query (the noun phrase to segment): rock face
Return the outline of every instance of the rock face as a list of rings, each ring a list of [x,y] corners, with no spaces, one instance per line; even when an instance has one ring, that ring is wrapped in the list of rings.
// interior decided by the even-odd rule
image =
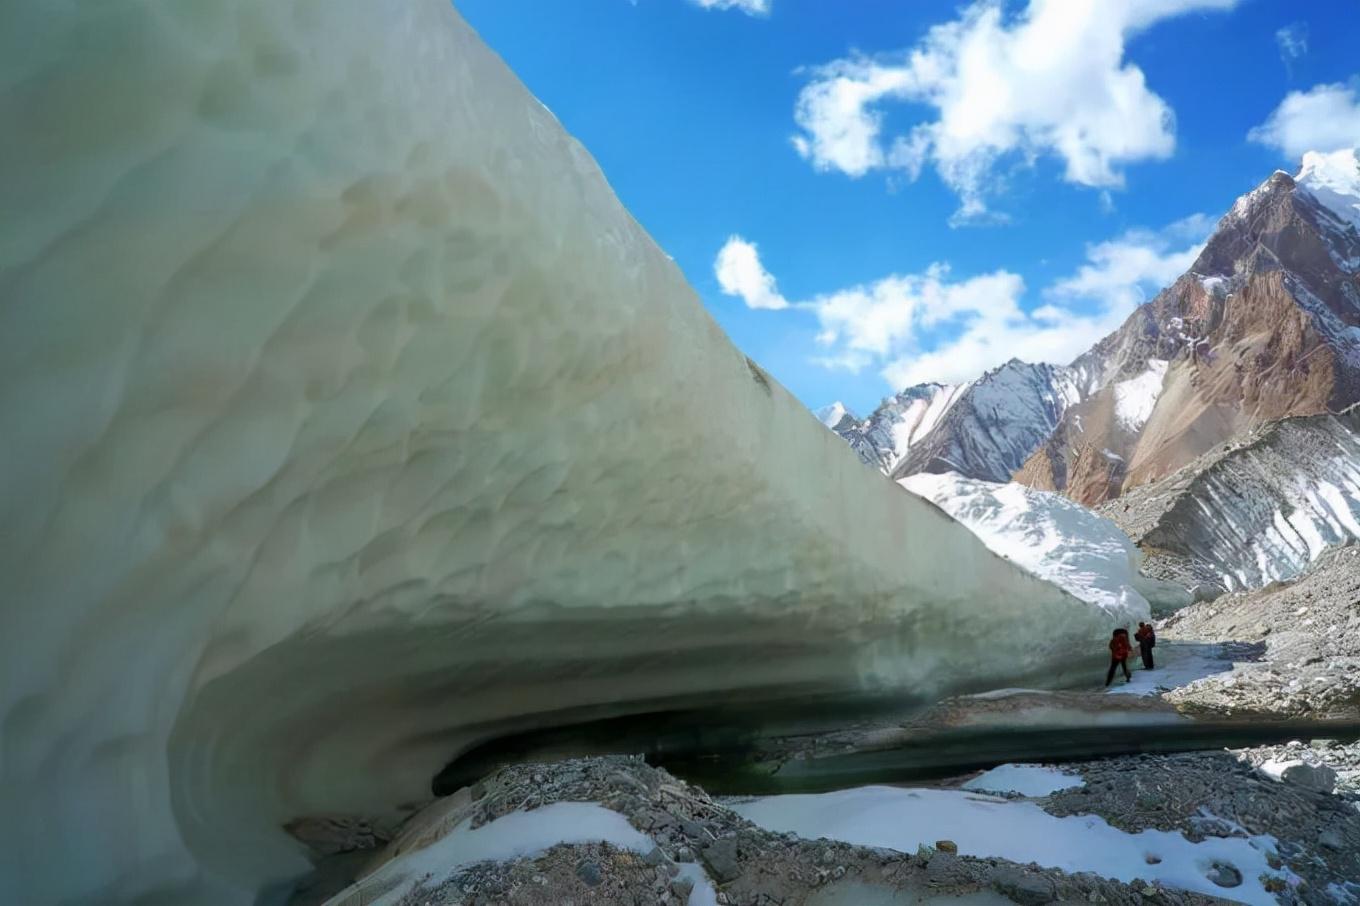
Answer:
[[[867,463],[897,479],[920,473],[956,472],[966,477],[1003,483],[1051,433],[1065,411],[1086,393],[1085,371],[1042,364],[1034,365],[1013,360],[972,382],[959,385],[922,384],[907,389],[886,401],[863,422],[840,422],[834,426]]]
[[[1339,414],[1294,417],[1275,422],[1212,450],[1166,478],[1131,491],[1099,508],[1100,513],[1115,521],[1144,550],[1146,573],[1186,585],[1234,591],[1255,588],[1300,574],[1329,547],[1360,539],[1360,405]]]
[[[992,554],[963,526],[869,470],[721,333],[670,260],[621,207],[592,160],[443,1],[72,5],[14,0],[0,14],[3,33],[27,36],[0,58],[6,165],[0,169],[0,423],[6,474],[0,496],[0,569],[7,591],[0,617],[0,903],[241,903],[306,866],[282,827],[304,815],[382,815],[427,795],[431,776],[469,744],[518,729],[734,697],[909,689],[919,695],[1009,681],[1063,664],[1102,637],[1109,616]],[[1005,660],[989,656],[1029,624],[1043,631]],[[1022,625],[990,607],[1002,595],[1028,617]]]
[[[1016,479],[1041,489],[1059,489],[1080,502],[1095,504],[1164,477],[1224,441],[1267,422],[1289,416],[1338,411],[1360,399],[1360,218],[1360,165],[1352,151],[1330,155],[1308,155],[1297,179],[1279,171],[1235,204],[1219,225],[1190,271],[1133,314],[1121,328],[1072,365],[1094,375],[1091,395],[1068,408],[1048,441],[1016,472]]]

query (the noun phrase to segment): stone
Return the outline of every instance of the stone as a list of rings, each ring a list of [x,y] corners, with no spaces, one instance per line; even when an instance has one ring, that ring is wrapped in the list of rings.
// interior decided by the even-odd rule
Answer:
[[[644,857],[644,861],[651,866],[659,866],[667,861],[667,857],[659,846],[651,849]]]
[[[603,874],[599,865],[593,861],[586,860],[577,865],[576,873],[583,883],[590,887],[598,886],[603,880]]]
[[[935,847],[938,851],[953,854],[957,854],[958,850],[957,844],[953,841],[949,840],[940,840],[935,842]]]
[[[1338,829],[1334,827],[1328,827],[1319,834],[1318,841],[1319,845],[1324,848],[1335,851],[1342,851],[1345,847],[1345,841],[1342,835]]]
[[[694,886],[694,882],[688,878],[677,878],[672,883],[672,888],[679,897],[683,900],[688,898]]]
[[[700,857],[709,874],[717,883],[725,884],[740,876],[741,871],[737,856],[737,844],[735,839],[726,838],[713,841],[702,849]]]
[[[993,888],[1016,903],[1022,906],[1039,906],[1054,901],[1057,895],[1055,885],[1051,879],[1011,866],[1000,866],[991,873],[990,883]]]
[[[1261,765],[1261,770],[1268,775],[1284,782],[1325,793],[1332,793],[1336,787],[1337,773],[1325,764],[1308,762],[1300,759],[1282,760],[1272,760]]]
[[[1234,866],[1228,863],[1214,862],[1206,874],[1207,879],[1219,887],[1230,888],[1240,886],[1243,880],[1241,872]]]

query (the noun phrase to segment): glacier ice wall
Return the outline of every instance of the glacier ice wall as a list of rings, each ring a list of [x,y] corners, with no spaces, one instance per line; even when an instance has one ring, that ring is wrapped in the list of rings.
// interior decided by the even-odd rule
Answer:
[[[455,752],[495,734],[605,713],[744,694],[901,689],[924,695],[1045,670],[1105,631],[1105,615],[993,555],[964,528],[873,472],[723,336],[672,263],[618,203],[594,162],[442,0],[71,4],[10,0],[0,17],[0,436],[4,437],[0,495],[0,903],[249,902],[254,891],[306,867],[279,825],[298,814],[384,813],[427,794],[429,777]],[[1022,625],[1044,626],[1041,638],[1002,664],[993,652]]]

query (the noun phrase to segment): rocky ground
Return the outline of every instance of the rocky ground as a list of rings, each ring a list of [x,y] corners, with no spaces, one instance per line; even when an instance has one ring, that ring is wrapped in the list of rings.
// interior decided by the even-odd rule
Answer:
[[[948,840],[908,853],[798,837],[757,828],[699,789],[633,757],[602,757],[509,767],[425,809],[381,849],[345,856],[346,871],[361,879],[389,862],[422,850],[458,826],[480,827],[514,812],[535,810],[557,802],[595,802],[620,814],[656,844],[646,853],[601,843],[563,844],[513,860],[475,863],[445,877],[424,875],[396,901],[402,906],[601,906],[711,902],[741,906],[854,906],[929,902],[933,897],[966,897],[974,904],[1101,903],[1174,906],[1231,901],[1232,888],[1242,883],[1231,866],[1219,866],[1225,901],[1134,880],[1128,883],[1031,865],[960,855]],[[1360,744],[1113,758],[1072,766],[1086,784],[1036,801],[1054,815],[1097,814],[1114,826],[1133,833],[1147,828],[1182,831],[1188,839],[1268,834],[1278,840],[1279,863],[1297,878],[1295,885],[1272,884],[1281,904],[1346,903],[1345,895],[1360,901],[1360,886],[1345,884],[1360,875],[1360,795],[1328,793],[1292,779],[1277,780],[1254,767],[1285,756],[1334,763],[1339,771],[1360,769]],[[389,876],[378,885],[352,887],[327,901],[337,888],[300,890],[289,906],[355,906],[396,890]],[[696,883],[713,886],[712,899],[690,898]]]
[[[1360,546],[1352,545],[1327,553],[1299,578],[1250,592],[1236,593],[1187,607],[1161,623],[1163,638],[1208,641],[1264,642],[1264,656],[1254,663],[1238,663],[1233,671],[1205,678],[1165,694],[1165,698],[1179,707],[1206,709],[1221,713],[1254,714],[1288,717],[1360,718]]]
[[[1360,762],[1360,745],[1311,748],[1296,743],[1285,747],[1114,758],[1066,767],[1082,775],[1086,785],[1053,794],[1043,807],[1056,815],[1097,814],[1114,826],[1130,832],[1152,829],[1181,831],[1190,840],[1200,840],[1206,836],[1269,835],[1278,841],[1279,862],[1302,881],[1295,890],[1278,890],[1282,902],[1322,903],[1348,901],[1329,899],[1325,892],[1360,878],[1360,796],[1338,795],[1316,783],[1311,772],[1280,779],[1258,767],[1281,757],[1300,758],[1304,749],[1317,764]],[[1360,902],[1360,884],[1349,891]]]

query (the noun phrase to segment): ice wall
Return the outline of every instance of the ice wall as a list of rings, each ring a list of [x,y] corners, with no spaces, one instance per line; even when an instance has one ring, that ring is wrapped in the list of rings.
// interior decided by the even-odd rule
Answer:
[[[65,4],[12,0],[0,6],[0,493],[0,903],[239,903],[305,865],[278,825],[304,813],[383,813],[426,794],[429,778],[454,752],[495,733],[604,713],[745,694],[902,689],[919,694],[977,686],[1046,668],[1105,631],[1106,616],[991,554],[964,528],[873,472],[721,334],[673,264],[619,205],[593,161],[442,0],[260,0]],[[1045,630],[1004,664],[993,653],[1024,624]]]

